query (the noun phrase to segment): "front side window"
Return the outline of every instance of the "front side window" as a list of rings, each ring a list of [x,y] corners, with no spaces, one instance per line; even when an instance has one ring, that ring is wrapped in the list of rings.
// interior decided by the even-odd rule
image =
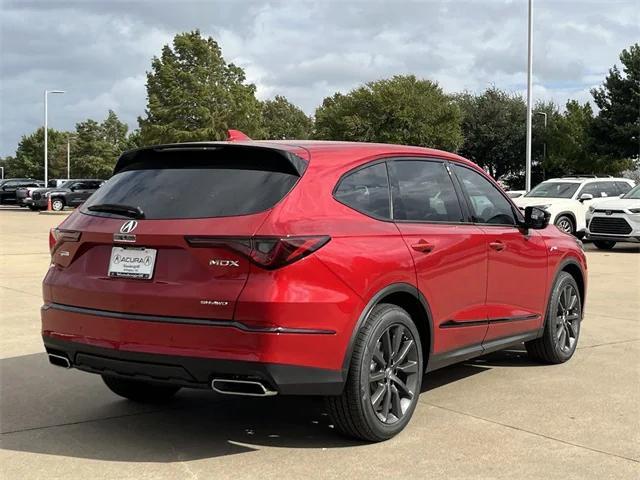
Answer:
[[[622,198],[627,199],[640,199],[640,185],[638,185],[625,194]]]
[[[396,160],[389,163],[389,170],[391,178],[394,219],[402,221],[425,222],[460,222],[464,220],[457,195],[454,188],[451,178],[442,162],[419,160]]]
[[[618,196],[617,190],[615,186],[615,182],[593,182],[584,186],[579,195],[578,194],[578,198],[584,194],[591,194],[594,198],[614,196]]]
[[[379,163],[358,170],[345,176],[340,182],[334,193],[334,197],[340,202],[362,213],[382,219],[390,219],[390,209],[389,182],[385,163]]]
[[[617,186],[619,191],[621,194],[625,194],[631,190],[633,188],[632,187],[629,183],[625,182],[616,182],[616,186]]]
[[[502,225],[515,225],[515,219],[512,207],[505,197],[500,193],[496,187],[480,174],[468,168],[455,165],[454,169],[467,194],[471,204],[470,206],[475,224],[476,223]]]

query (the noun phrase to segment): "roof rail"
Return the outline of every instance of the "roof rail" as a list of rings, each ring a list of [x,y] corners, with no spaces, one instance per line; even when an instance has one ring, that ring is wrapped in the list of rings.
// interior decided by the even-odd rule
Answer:
[[[599,174],[573,174],[569,175],[565,175],[560,178],[613,178],[613,176],[611,175]]]

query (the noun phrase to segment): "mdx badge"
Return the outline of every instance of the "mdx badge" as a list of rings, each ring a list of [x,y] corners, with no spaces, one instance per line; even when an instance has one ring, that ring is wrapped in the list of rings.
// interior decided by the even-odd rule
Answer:
[[[212,259],[208,262],[210,266],[233,267],[239,267],[239,261],[235,260],[221,259]]]

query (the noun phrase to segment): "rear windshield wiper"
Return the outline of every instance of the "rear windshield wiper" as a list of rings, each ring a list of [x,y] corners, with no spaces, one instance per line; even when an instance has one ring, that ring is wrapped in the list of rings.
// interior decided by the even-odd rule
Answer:
[[[86,208],[90,211],[98,212],[113,213],[138,219],[141,219],[145,218],[144,213],[140,207],[137,207],[119,204],[106,204],[102,204],[92,205]]]

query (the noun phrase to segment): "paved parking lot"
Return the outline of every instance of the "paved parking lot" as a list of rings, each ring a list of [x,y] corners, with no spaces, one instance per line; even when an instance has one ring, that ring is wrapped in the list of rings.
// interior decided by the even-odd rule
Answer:
[[[404,433],[386,443],[371,445],[346,440],[334,434],[321,400],[310,398],[237,399],[206,392],[182,391],[171,404],[162,407],[133,405],[109,392],[97,376],[48,366],[39,334],[40,282],[48,266],[48,229],[63,220],[58,216],[47,216],[14,208],[1,208],[0,215],[0,423],[1,430],[0,477],[4,479],[105,478],[157,479],[200,478],[465,478],[640,478],[640,247],[626,244],[604,253],[587,245],[590,271],[587,311],[577,352],[568,364],[544,367],[529,362],[521,350],[501,352],[427,375],[414,419]]]

